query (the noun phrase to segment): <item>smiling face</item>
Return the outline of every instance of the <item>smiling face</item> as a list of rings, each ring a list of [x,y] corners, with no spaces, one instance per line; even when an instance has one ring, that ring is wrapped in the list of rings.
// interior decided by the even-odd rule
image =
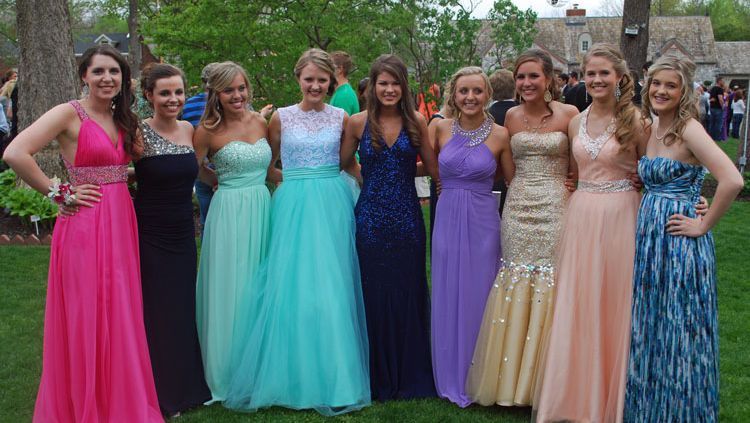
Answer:
[[[111,101],[120,91],[122,84],[122,71],[117,61],[108,55],[96,54],[91,59],[91,64],[87,67],[82,79],[89,88],[89,96],[93,98],[98,98]]]
[[[331,75],[327,72],[321,69],[313,63],[308,63],[300,72],[298,79],[299,86],[303,96],[303,101],[311,106],[319,105],[323,103],[328,92],[331,81]]]
[[[516,90],[525,102],[532,102],[536,100],[543,100],[544,93],[549,85],[549,82],[543,71],[542,64],[534,60],[529,60],[518,66],[515,77],[515,82]]]
[[[385,107],[392,107],[397,105],[401,99],[402,95],[402,88],[397,78],[388,72],[381,72],[377,77],[375,83],[375,92],[377,100]]]
[[[651,79],[648,91],[649,99],[651,106],[655,112],[659,114],[664,113],[668,113],[677,109],[679,105],[681,97],[682,85],[679,74],[673,70],[662,70],[655,73]]]
[[[180,74],[166,78],[156,79],[153,91],[146,91],[147,100],[153,105],[155,115],[167,118],[172,118],[176,119],[181,111],[185,101],[185,94],[183,80]]]
[[[240,113],[244,112],[247,102],[249,93],[247,83],[241,73],[237,73],[233,79],[230,85],[226,87],[218,93],[218,96],[220,104],[225,113]]]
[[[476,74],[459,77],[455,83],[454,103],[460,112],[468,117],[474,116],[478,114],[482,114],[486,105],[489,100],[489,95],[485,80],[482,75]]]
[[[615,89],[620,80],[621,76],[617,74],[612,62],[603,57],[597,56],[593,56],[585,63],[584,80],[587,92],[593,101],[599,101],[608,100],[614,97]]]

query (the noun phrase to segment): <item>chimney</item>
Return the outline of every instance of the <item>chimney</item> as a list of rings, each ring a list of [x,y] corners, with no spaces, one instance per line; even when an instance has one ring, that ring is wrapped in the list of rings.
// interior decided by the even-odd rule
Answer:
[[[585,17],[586,15],[586,10],[584,9],[579,9],[577,3],[573,3],[572,5],[572,9],[567,9],[566,12],[566,17]]]

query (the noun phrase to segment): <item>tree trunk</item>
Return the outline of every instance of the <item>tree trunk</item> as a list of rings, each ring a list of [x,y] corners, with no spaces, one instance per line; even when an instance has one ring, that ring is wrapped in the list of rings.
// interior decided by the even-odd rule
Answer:
[[[137,79],[140,78],[141,60],[141,45],[140,34],[138,28],[138,0],[129,0],[128,30],[129,32],[129,46],[128,59],[131,69],[132,77]]]
[[[18,93],[18,118],[19,132],[55,105],[66,102],[77,97],[79,85],[75,70],[76,66],[67,0],[18,0],[16,4],[18,37],[20,50]],[[59,154],[59,144],[54,140],[34,157],[47,176],[68,177]]]
[[[649,35],[649,20],[651,0],[624,0],[623,9],[623,16],[621,33],[620,48],[630,68],[640,73],[643,66],[647,59],[647,54]],[[626,35],[626,29],[637,29],[637,35]]]

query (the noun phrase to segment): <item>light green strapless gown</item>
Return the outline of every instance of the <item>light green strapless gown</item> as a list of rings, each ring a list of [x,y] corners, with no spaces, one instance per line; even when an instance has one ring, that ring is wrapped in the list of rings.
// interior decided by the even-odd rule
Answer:
[[[261,261],[267,255],[269,236],[270,208],[270,193],[265,185],[266,173],[271,157],[271,150],[265,138],[253,144],[241,141],[232,141],[219,150],[212,159],[219,181],[219,187],[213,197],[205,225],[197,282],[196,318],[206,380],[212,394],[211,402],[224,400],[233,374],[232,357],[232,345],[244,345],[247,331],[235,326],[239,315],[246,315],[253,306],[256,283],[254,277]]]

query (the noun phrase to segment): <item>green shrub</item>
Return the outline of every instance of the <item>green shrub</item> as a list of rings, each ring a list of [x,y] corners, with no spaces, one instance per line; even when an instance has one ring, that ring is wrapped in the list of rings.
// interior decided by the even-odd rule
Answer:
[[[50,226],[58,212],[57,206],[41,193],[29,188],[20,188],[16,186],[16,175],[11,169],[0,173],[0,207],[7,209],[10,215],[19,217],[26,224],[30,224],[28,219],[33,215],[39,216],[41,224]]]

